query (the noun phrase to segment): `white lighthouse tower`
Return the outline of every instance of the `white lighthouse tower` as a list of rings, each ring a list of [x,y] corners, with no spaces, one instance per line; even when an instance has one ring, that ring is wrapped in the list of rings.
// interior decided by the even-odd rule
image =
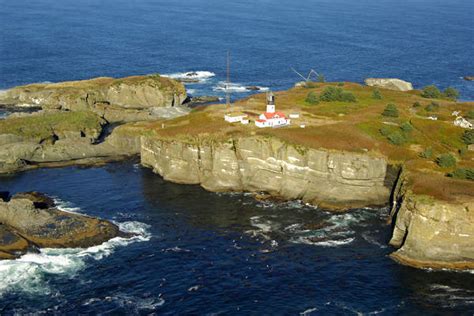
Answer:
[[[275,97],[273,93],[272,92],[268,92],[267,95],[267,105],[266,112],[269,113],[275,113]]]

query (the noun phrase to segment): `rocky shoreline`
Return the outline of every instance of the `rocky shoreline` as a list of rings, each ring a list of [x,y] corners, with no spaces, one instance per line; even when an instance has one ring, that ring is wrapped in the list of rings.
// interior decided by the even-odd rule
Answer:
[[[15,88],[2,95],[11,104],[32,104],[42,108],[38,113],[12,115],[0,123],[0,173],[11,173],[35,168],[82,164],[98,164],[116,160],[139,156],[142,165],[150,168],[168,181],[185,184],[197,184],[212,192],[235,191],[266,195],[285,200],[297,199],[329,210],[340,211],[360,207],[392,205],[391,221],[393,226],[393,235],[389,244],[398,249],[390,256],[399,263],[419,268],[450,269],[474,269],[474,212],[473,198],[448,201],[414,192],[412,182],[403,162],[392,162],[378,150],[353,152],[342,149],[329,149],[285,141],[283,136],[246,134],[224,123],[218,105],[215,111],[218,121],[214,121],[209,114],[194,111],[198,126],[190,126],[190,111],[183,103],[186,99],[186,93],[181,83],[154,75],[119,79],[100,78],[87,81],[47,85],[33,85]],[[106,222],[68,215],[65,220],[76,221],[86,231],[78,231],[77,240],[70,239],[64,227],[75,227],[71,222],[64,226],[54,224],[59,240],[42,239],[41,230],[51,239],[53,232],[45,226],[28,226],[23,230],[8,217],[12,209],[35,215],[39,223],[47,217],[49,225],[62,220],[63,214],[45,196],[31,195],[16,196],[0,204],[0,235],[4,236],[0,251],[0,258],[14,258],[31,249],[31,245],[64,247],[89,245],[121,234],[115,227]],[[376,87],[394,83],[393,78],[369,82]],[[384,88],[398,90],[412,90],[407,84],[396,81],[400,86]],[[47,208],[35,209],[36,198],[45,200]],[[218,131],[214,135],[207,126],[213,123]],[[176,137],[175,131],[183,129],[184,136]]]
[[[10,197],[7,192],[3,192],[0,202],[0,259],[15,259],[29,252],[36,252],[41,248],[84,248],[97,245],[116,237],[132,238],[132,234],[121,232],[117,226],[107,221],[82,215],[59,210],[54,200],[46,195],[36,192],[18,193]]]

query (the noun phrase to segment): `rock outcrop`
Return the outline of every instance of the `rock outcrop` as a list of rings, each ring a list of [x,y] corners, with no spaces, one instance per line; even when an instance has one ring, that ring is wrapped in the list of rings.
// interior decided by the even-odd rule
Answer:
[[[474,202],[450,202],[438,200],[432,197],[416,195],[406,185],[404,178],[400,178],[402,183],[398,186],[395,198],[396,203],[392,211],[392,220],[394,224],[393,234],[389,244],[399,249],[390,256],[399,263],[419,268],[450,269],[474,269]]]
[[[377,87],[391,90],[402,91],[409,91],[413,90],[413,85],[409,82],[398,79],[392,78],[367,78],[369,79],[365,79],[365,85],[370,86]]]
[[[31,107],[71,111],[93,111],[105,118],[110,122],[125,122],[156,119],[162,111],[169,116],[178,116],[181,112],[186,111],[186,107],[181,106],[187,97],[186,90],[182,83],[175,80],[157,75],[136,76],[117,79],[104,77],[87,80],[42,84],[33,84],[12,88],[0,94],[0,103],[16,107]],[[164,112],[163,108],[169,109]]]
[[[65,212],[57,209],[54,200],[44,195],[35,192],[18,194],[12,197],[10,201],[0,201],[0,259],[13,259],[18,257],[30,250],[40,247],[55,248],[67,248],[88,247],[100,244],[114,237],[129,237],[129,234],[121,232],[117,226],[107,221],[78,214]]]
[[[142,164],[150,167],[165,179],[176,183],[199,184],[209,191],[237,191],[266,192],[285,199],[299,199],[329,208],[342,209],[371,205],[385,205],[389,200],[391,184],[389,180],[387,164],[384,159],[362,154],[339,152],[301,148],[289,145],[274,138],[254,137],[231,139],[225,142],[215,142],[199,139],[189,142],[168,140],[142,136],[141,160]]]

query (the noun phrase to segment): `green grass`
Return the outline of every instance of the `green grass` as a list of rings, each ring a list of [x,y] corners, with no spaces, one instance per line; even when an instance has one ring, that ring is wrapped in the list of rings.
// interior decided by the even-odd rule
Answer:
[[[91,112],[58,112],[49,114],[35,115],[23,117],[0,120],[0,134],[11,134],[20,136],[29,139],[45,139],[53,135],[54,132],[63,131],[77,131],[100,130],[103,120],[95,114]]]

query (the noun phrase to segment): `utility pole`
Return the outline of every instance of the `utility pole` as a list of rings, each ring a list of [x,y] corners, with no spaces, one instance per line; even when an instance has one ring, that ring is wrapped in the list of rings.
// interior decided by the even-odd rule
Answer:
[[[229,89],[230,85],[230,53],[231,52],[227,51],[227,71],[226,90],[226,102],[227,108],[231,108],[230,93]]]

